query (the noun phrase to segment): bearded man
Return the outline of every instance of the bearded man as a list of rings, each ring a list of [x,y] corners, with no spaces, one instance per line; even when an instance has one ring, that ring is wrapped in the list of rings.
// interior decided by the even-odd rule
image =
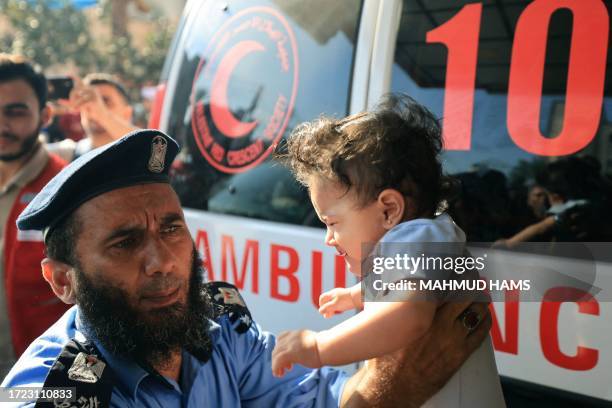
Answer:
[[[179,149],[175,141],[158,130],[135,131],[113,143],[87,153],[69,165],[48,184],[18,218],[19,229],[43,231],[48,256],[42,263],[43,274],[57,296],[67,304],[76,304],[27,349],[3,382],[4,387],[29,386],[60,387],[64,390],[76,390],[71,402],[56,399],[53,406],[138,407],[274,407],[393,406],[418,407],[440,388],[483,340],[491,324],[486,305],[453,304],[439,309],[431,329],[423,338],[392,355],[372,361],[350,378],[343,372],[327,367],[315,370],[297,366],[282,378],[273,377],[270,360],[276,337],[256,325],[236,288],[224,282],[203,282],[204,273],[177,196],[169,183],[168,170]],[[52,404],[39,399],[36,405]]]
[[[41,275],[39,266],[44,254],[42,233],[29,231],[17,231],[16,224],[17,217],[35,195],[63,167],[64,162],[57,157],[48,154],[38,139],[40,129],[49,120],[50,110],[46,103],[47,85],[45,77],[26,60],[16,55],[0,54],[0,259],[0,378],[4,377],[13,364],[26,347],[66,310],[67,306],[57,299]]]

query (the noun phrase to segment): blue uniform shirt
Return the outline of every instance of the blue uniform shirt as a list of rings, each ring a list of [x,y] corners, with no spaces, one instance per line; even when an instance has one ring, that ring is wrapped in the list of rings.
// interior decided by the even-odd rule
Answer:
[[[211,337],[214,345],[211,359],[204,363],[183,350],[180,384],[170,379],[160,380],[132,361],[112,356],[96,343],[109,367],[113,369],[116,379],[111,398],[111,407],[158,407],[162,408],[183,407],[337,407],[347,378],[343,372],[328,368],[314,370],[295,365],[283,378],[273,378],[271,368],[271,354],[275,344],[275,337],[254,323],[246,333],[241,334],[236,332],[225,315],[212,324]],[[52,326],[28,347],[2,383],[3,387],[28,386],[42,386],[49,370],[66,343],[72,338],[82,341],[86,340],[79,328],[78,307],[69,310]]]

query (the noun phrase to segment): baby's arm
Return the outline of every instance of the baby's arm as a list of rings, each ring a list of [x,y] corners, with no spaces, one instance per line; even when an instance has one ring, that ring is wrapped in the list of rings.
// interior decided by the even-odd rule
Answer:
[[[272,354],[272,366],[273,374],[278,377],[282,376],[286,370],[290,370],[293,364],[298,364],[312,368],[317,368],[322,365],[319,358],[316,339],[317,333],[309,330],[300,330],[281,333],[276,340],[276,344]],[[352,309],[363,309],[363,304],[361,294],[361,285],[357,284],[352,287],[346,288],[336,288],[322,294],[319,300],[319,311],[326,319],[332,316],[336,313],[340,313]]]
[[[294,364],[298,364],[312,368],[318,368],[322,366],[317,349],[316,337],[317,333],[309,330],[299,330],[280,333],[276,340],[276,344],[272,353],[272,371],[274,376],[279,377],[283,376],[286,371],[291,369]]]
[[[316,340],[319,360],[322,365],[343,365],[380,356],[397,350],[422,336],[429,329],[438,303],[431,301],[421,301],[407,300],[396,302],[372,302],[368,304],[364,311],[330,329],[316,334]],[[409,297],[414,298],[414,294]]]
[[[397,350],[422,336],[430,327],[437,306],[436,302],[403,300],[396,302],[373,302],[363,311],[331,329],[317,333],[309,330],[283,332],[279,336],[272,354],[272,368],[274,376],[281,376],[295,364],[317,369],[323,365],[343,365],[380,356]]]
[[[332,316],[336,313],[340,313],[352,309],[362,310],[363,306],[361,295],[361,284],[357,284],[349,288],[336,288],[322,294],[319,299],[319,313],[328,318]]]

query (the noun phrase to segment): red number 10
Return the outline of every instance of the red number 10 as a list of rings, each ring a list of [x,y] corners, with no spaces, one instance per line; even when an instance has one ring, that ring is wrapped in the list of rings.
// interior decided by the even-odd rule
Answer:
[[[515,30],[510,69],[507,109],[507,125],[510,136],[518,146],[530,153],[546,156],[559,156],[572,154],[587,146],[595,136],[601,116],[605,76],[609,29],[609,16],[605,5],[599,0],[535,0],[527,6],[519,18]],[[459,13],[442,25],[427,33],[426,42],[431,43],[442,43],[448,47],[448,64],[446,77],[443,127],[445,148],[449,150],[470,150],[478,42],[482,9],[481,3],[464,6]],[[553,13],[563,7],[573,13],[573,29],[570,50],[563,125],[559,134],[551,139],[542,135],[539,124],[547,38],[550,20]]]

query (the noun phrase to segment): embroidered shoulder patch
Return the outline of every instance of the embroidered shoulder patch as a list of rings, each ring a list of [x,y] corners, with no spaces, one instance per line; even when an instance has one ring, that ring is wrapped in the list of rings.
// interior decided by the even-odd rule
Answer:
[[[217,281],[215,282],[207,282],[205,286],[213,302],[217,317],[227,314],[237,333],[245,333],[250,327],[252,323],[252,316],[238,290],[235,286],[225,282]]]

